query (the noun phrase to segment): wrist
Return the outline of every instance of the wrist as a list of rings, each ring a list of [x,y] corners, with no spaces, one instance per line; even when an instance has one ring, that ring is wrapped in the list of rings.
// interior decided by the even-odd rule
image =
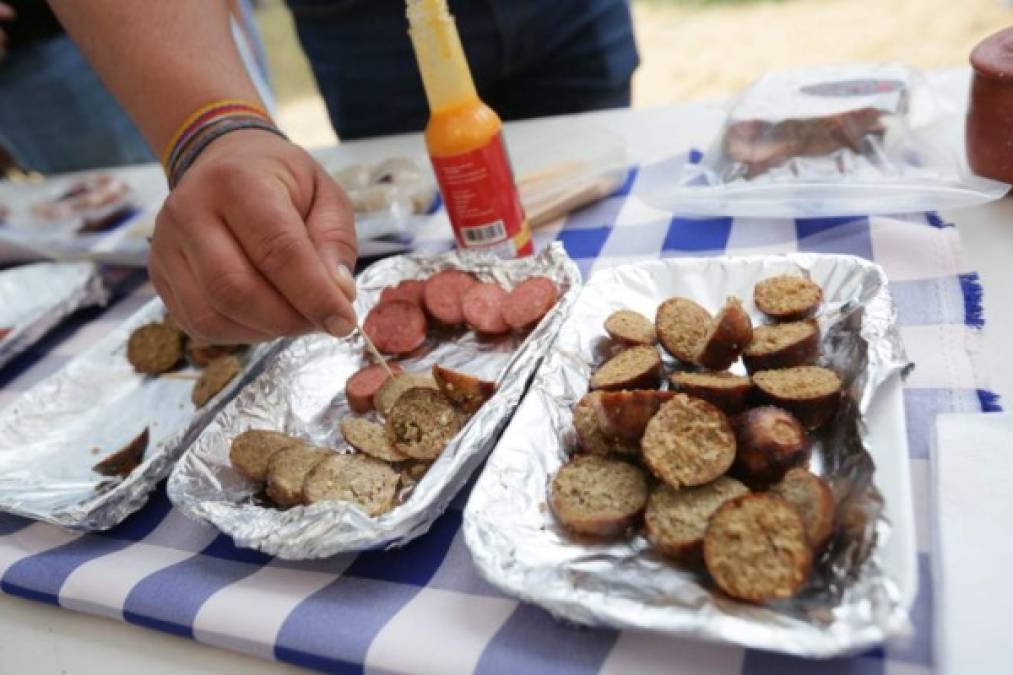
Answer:
[[[275,126],[262,121],[237,119],[224,121],[214,126],[193,143],[173,166],[168,176],[170,189],[176,186],[185,174],[207,150],[230,136],[234,137],[238,133],[258,132],[261,134],[268,133],[287,141],[287,137]]]
[[[244,101],[232,100],[221,100],[201,107],[192,113],[179,127],[166,147],[162,160],[170,188],[174,187],[202,153],[218,139],[241,130],[258,130],[271,133],[287,139],[270,118],[260,107]]]

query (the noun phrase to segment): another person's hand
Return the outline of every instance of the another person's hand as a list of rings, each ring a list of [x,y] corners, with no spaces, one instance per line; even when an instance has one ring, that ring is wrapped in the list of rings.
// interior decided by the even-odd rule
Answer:
[[[356,258],[354,215],[343,192],[314,159],[298,147],[274,135],[257,129],[231,132],[208,145],[169,196],[157,218],[149,263],[151,279],[176,321],[192,336],[213,343],[249,343],[321,330],[336,336],[346,335],[355,327],[355,314],[351,304],[356,292],[351,274]]]
[[[6,34],[3,28],[2,22],[11,20],[16,18],[16,14],[11,6],[4,2],[0,1],[0,62],[2,62],[6,56],[7,38]]]

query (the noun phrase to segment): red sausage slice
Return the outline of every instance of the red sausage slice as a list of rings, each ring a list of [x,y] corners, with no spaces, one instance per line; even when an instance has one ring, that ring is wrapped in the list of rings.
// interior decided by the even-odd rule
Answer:
[[[525,280],[511,291],[502,308],[503,318],[510,327],[517,330],[522,330],[537,324],[554,305],[558,298],[558,291],[554,283],[545,276],[535,276]]]
[[[361,369],[348,378],[346,382],[346,396],[350,407],[352,411],[360,414],[368,412],[374,409],[373,398],[377,391],[390,376],[382,364],[372,364]],[[388,366],[395,375],[402,373],[402,369],[397,363],[389,362]]]
[[[499,335],[507,332],[511,329],[504,320],[502,314],[502,307],[509,293],[496,283],[479,283],[474,285],[465,292],[462,298],[462,310],[465,322],[476,332],[488,335]]]
[[[396,300],[403,300],[411,302],[421,307],[423,304],[423,295],[425,282],[421,280],[406,280],[395,285],[384,288],[380,296],[380,303]]]
[[[379,304],[370,311],[362,325],[363,330],[380,352],[393,355],[403,355],[411,352],[423,344],[425,340],[427,327],[425,315],[418,306],[408,301],[396,300]]]
[[[457,270],[444,270],[432,276],[425,282],[424,295],[425,306],[430,315],[445,326],[457,326],[463,324],[464,320],[461,303],[464,292],[477,283],[471,275]]]

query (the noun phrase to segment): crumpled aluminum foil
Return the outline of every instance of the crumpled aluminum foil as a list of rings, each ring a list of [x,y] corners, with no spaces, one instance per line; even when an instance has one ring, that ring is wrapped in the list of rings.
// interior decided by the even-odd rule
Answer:
[[[392,511],[372,519],[350,503],[328,502],[282,510],[263,505],[256,486],[238,475],[231,467],[228,456],[231,440],[242,431],[255,428],[285,431],[318,445],[348,451],[338,429],[339,421],[349,413],[344,391],[346,379],[369,360],[360,335],[340,340],[317,334],[296,340],[208,426],[172,472],[168,486],[169,499],[189,517],[210,521],[242,547],[251,547],[285,559],[321,558],[347,551],[400,546],[425,533],[492,448],[520,399],[531,377],[573,306],[580,283],[580,271],[557,242],[536,256],[504,263],[487,252],[456,251],[433,257],[399,256],[377,262],[360,275],[355,306],[361,318],[375,303],[382,289],[403,279],[422,278],[446,268],[461,269],[509,288],[531,275],[542,274],[554,280],[562,292],[556,306],[526,338],[508,337],[492,341],[477,339],[472,331],[430,336],[424,355],[401,362],[406,372],[429,372],[433,362],[497,382],[497,393],[481,407],[413,489],[401,495],[403,502]]]
[[[163,319],[166,309],[156,298],[137,311],[131,318],[55,374],[30,389],[0,413],[0,510],[81,531],[109,529],[145,504],[151,491],[226,400],[258,373],[264,360],[282,348],[283,341],[256,346],[240,356],[245,370],[204,406],[196,411],[190,397],[197,371],[191,368],[155,377],[138,375],[126,359],[126,343],[131,332],[139,326]],[[92,470],[95,465],[136,438],[147,427],[150,438],[141,463],[124,478],[104,476]]]
[[[0,340],[0,367],[42,338],[46,333],[75,311],[91,305],[104,305],[109,296],[96,265],[86,262],[74,263],[43,263],[20,266],[0,271],[0,328],[11,331]]]
[[[895,322],[895,312],[882,269],[868,261],[848,256],[796,254],[787,256],[674,259],[624,266],[596,274],[586,285],[571,316],[544,361],[526,397],[488,461],[466,508],[463,527],[466,542],[483,577],[506,592],[542,606],[557,617],[585,624],[652,630],[820,658],[857,650],[908,630],[909,622],[901,591],[879,561],[890,527],[883,513],[884,501],[876,485],[865,420],[874,393],[889,379],[901,376],[909,367]],[[571,410],[586,390],[591,373],[604,360],[607,341],[602,322],[613,311],[629,307],[652,317],[660,301],[675,295],[690,297],[714,312],[730,294],[743,298],[745,307],[752,308],[752,290],[758,280],[802,269],[824,289],[825,299],[819,318],[822,335],[822,363],[842,374],[846,396],[830,431],[814,435],[813,471],[828,477],[838,501],[838,532],[816,563],[809,583],[795,599],[758,606],[739,603],[715,592],[703,572],[672,563],[651,551],[646,538],[639,534],[626,541],[599,543],[577,541],[560,527],[547,504],[548,483],[576,445]],[[754,324],[764,322],[761,313],[752,309]]]

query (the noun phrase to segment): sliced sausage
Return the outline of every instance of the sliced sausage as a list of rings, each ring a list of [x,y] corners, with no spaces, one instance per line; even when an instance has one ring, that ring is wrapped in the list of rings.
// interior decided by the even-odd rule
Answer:
[[[552,480],[549,493],[549,505],[562,527],[573,533],[603,538],[619,537],[637,521],[648,501],[648,480],[643,470],[624,461],[593,455],[579,455],[561,467]]]
[[[796,508],[802,518],[810,544],[817,552],[827,541],[834,531],[835,507],[834,494],[829,484],[822,478],[811,473],[805,467],[795,467],[786,472],[781,481],[770,490],[783,498]]]
[[[842,382],[839,376],[831,370],[816,366],[799,366],[785,369],[760,371],[753,376],[753,382],[762,399],[791,413],[809,430],[817,429],[834,416],[841,398]]]
[[[690,398],[684,394],[677,394],[661,406],[648,423],[641,442],[643,457],[647,466],[655,475],[674,488],[698,486],[714,480],[726,472],[735,458],[736,439],[728,420],[720,410],[703,400]]]
[[[421,388],[438,389],[437,384],[431,375],[414,373],[402,373],[384,382],[377,391],[373,403],[376,410],[385,417],[389,415],[391,410],[397,401],[403,394],[412,389]]]
[[[793,321],[807,318],[817,310],[823,299],[822,289],[809,278],[786,274],[765,279],[754,286],[754,302],[759,310],[773,319]]]
[[[372,364],[361,369],[348,378],[346,382],[346,396],[351,410],[360,414],[368,412],[374,409],[373,398],[379,389],[391,376],[382,364]],[[386,364],[395,375],[400,374],[403,370],[398,364],[390,362]]]
[[[699,372],[679,371],[672,374],[669,379],[674,389],[693,397],[702,399],[711,403],[729,415],[739,413],[746,405],[748,396],[752,388],[750,377],[735,375],[729,372]]]
[[[523,330],[531,327],[538,323],[551,309],[555,304],[558,298],[558,290],[553,281],[543,276],[534,276],[522,282],[510,292],[502,308],[503,318],[510,327],[516,330]]]
[[[815,361],[819,355],[820,347],[820,337],[818,325],[815,320],[797,321],[757,327],[754,331],[752,341],[742,354],[742,358],[747,371],[752,372],[765,370],[780,369],[809,364]]]
[[[616,391],[626,389],[648,389],[657,387],[663,373],[663,363],[660,355],[655,347],[647,346],[637,346],[624,350],[603,364],[592,376],[588,387],[593,390],[600,389]]]
[[[761,406],[744,412],[730,420],[736,437],[736,456],[729,473],[755,489],[764,489],[781,480],[786,471],[796,466],[807,466],[811,455],[811,445],[803,427],[789,412],[773,406]]]
[[[423,295],[425,307],[431,316],[440,323],[446,326],[458,326],[464,323],[464,318],[462,308],[462,298],[465,292],[478,282],[470,274],[456,270],[444,270],[432,276],[425,282]]]
[[[509,293],[496,283],[479,283],[474,285],[463,294],[462,301],[462,310],[464,319],[468,326],[479,333],[487,335],[500,335],[509,331],[510,327],[503,318],[502,309]]]
[[[620,310],[611,314],[604,323],[605,330],[614,341],[623,346],[652,345],[657,344],[658,338],[654,324],[646,316],[631,310]]]
[[[469,415],[477,411],[496,391],[495,383],[482,380],[467,374],[442,367],[435,363],[432,368],[432,375],[439,389],[452,404]]]
[[[363,330],[380,352],[393,355],[402,355],[410,353],[422,345],[426,338],[427,323],[425,315],[417,305],[407,301],[395,300],[377,305],[368,314],[362,325]]]
[[[750,343],[753,337],[753,330],[750,318],[736,298],[732,297],[728,299],[721,311],[712,319],[704,336],[698,346],[694,361],[708,370],[723,371],[738,359],[740,354]]]
[[[773,493],[746,494],[725,503],[711,517],[703,539],[704,565],[719,588],[731,597],[755,603],[791,597],[800,590],[808,578],[812,565],[812,555],[802,518],[790,503]]]
[[[380,303],[396,300],[403,300],[411,302],[421,307],[423,306],[423,297],[425,282],[422,280],[405,280],[393,286],[389,286],[383,289],[380,296]]]
[[[597,417],[598,425],[606,437],[616,441],[623,441],[629,443],[639,443],[650,419],[655,415],[662,404],[674,396],[674,392],[655,390],[626,390],[622,391],[604,391],[591,400]]]
[[[398,399],[387,418],[386,423],[396,451],[413,459],[429,461],[435,460],[464,425],[466,417],[455,408],[451,402],[438,391],[425,388],[416,388],[405,392]]]
[[[656,311],[655,324],[659,341],[668,352],[684,363],[694,363],[700,345],[706,336],[712,317],[708,311],[693,301],[682,297],[674,297],[663,301]]]

